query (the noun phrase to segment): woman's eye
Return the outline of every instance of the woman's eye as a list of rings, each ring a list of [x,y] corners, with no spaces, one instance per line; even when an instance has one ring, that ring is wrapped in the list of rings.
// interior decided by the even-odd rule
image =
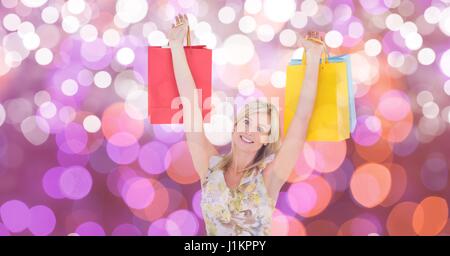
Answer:
[[[263,132],[262,128],[260,127],[256,128],[258,129],[258,132]]]

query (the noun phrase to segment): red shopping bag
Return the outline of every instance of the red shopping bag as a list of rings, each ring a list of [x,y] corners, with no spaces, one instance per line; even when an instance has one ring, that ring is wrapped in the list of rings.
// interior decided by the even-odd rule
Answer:
[[[171,53],[170,48],[165,48],[157,46],[148,46],[148,113],[151,124],[164,124],[183,123],[182,110],[182,106],[181,101],[174,75]],[[205,45],[191,46],[188,33],[188,45],[184,47],[186,58],[199,93],[198,98],[198,103],[202,110],[202,116],[205,122],[208,122],[211,108],[210,99],[211,101],[211,79],[212,53],[211,49],[207,49]]]

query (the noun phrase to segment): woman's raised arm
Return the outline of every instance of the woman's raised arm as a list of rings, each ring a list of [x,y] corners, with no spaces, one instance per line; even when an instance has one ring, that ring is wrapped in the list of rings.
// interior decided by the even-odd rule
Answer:
[[[203,121],[201,108],[198,104],[199,95],[196,89],[195,83],[188,65],[184,50],[183,42],[188,30],[188,20],[185,14],[176,16],[176,24],[173,24],[168,36],[172,57],[174,73],[183,108],[183,119],[187,143],[193,161],[194,167],[202,180],[207,175],[209,160],[210,156],[218,154],[214,146],[209,142],[204,133],[203,126]]]
[[[306,52],[306,69],[299,100],[296,112],[293,118],[280,148],[274,160],[266,167],[264,172],[266,185],[271,196],[277,196],[279,191],[288,178],[295,165],[299,155],[303,149],[310,120],[314,107],[317,91],[317,87],[320,59],[323,48],[321,44],[301,38],[303,47]]]

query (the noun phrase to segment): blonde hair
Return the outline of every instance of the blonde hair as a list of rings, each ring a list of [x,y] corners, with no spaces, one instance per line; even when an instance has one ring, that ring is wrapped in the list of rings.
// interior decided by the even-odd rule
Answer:
[[[270,126],[271,126],[267,140],[267,145],[263,145],[258,151],[255,156],[253,160],[243,171],[249,171],[256,167],[259,169],[264,168],[266,164],[266,157],[276,153],[280,147],[280,134],[279,113],[275,106],[271,103],[263,101],[257,99],[253,101],[246,103],[244,107],[240,111],[235,120],[234,125],[235,128],[240,121],[246,117],[254,113],[267,113],[270,117]],[[217,164],[215,168],[223,170],[227,170],[230,166],[233,159],[233,154],[234,144],[232,141],[230,152],[225,155]]]

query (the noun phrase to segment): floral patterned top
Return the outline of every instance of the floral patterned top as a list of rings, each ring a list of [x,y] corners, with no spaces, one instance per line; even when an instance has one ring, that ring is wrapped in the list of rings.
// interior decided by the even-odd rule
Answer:
[[[239,186],[235,189],[228,188],[223,171],[214,167],[221,160],[222,156],[211,156],[209,163],[208,173],[201,183],[202,191],[201,206],[207,233],[209,235],[231,236],[240,235],[252,235],[257,236],[270,235],[272,216],[275,206],[274,200],[269,196],[263,180],[262,169],[255,169],[247,172],[241,179]],[[274,159],[274,153],[265,159],[266,163]]]

